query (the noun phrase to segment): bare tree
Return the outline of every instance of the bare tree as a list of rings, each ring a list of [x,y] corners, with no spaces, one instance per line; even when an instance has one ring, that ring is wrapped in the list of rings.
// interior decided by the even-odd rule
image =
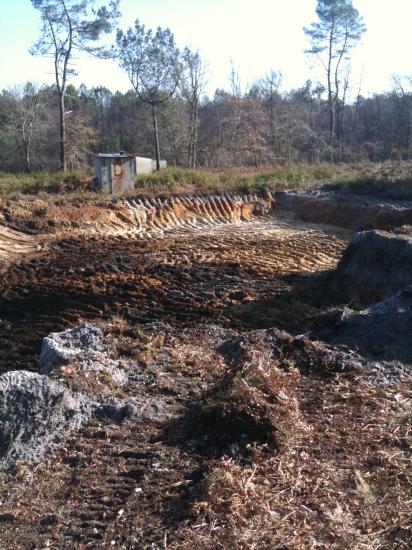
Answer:
[[[30,82],[27,82],[23,89],[15,88],[10,92],[10,96],[13,101],[14,106],[7,113],[7,120],[10,131],[13,136],[24,163],[24,170],[30,172],[32,168],[32,145],[33,137],[39,129],[39,116],[46,105],[46,99],[47,93],[44,88],[38,88]]]
[[[175,45],[174,37],[169,28],[163,29],[158,27],[155,33],[136,20],[134,29],[129,28],[126,33],[118,29],[116,40],[117,47],[116,52],[121,68],[127,72],[130,81],[138,97],[144,102],[149,104],[152,110],[153,130],[157,170],[160,170],[160,154],[158,120],[158,107],[173,96],[177,88],[181,74],[180,52]]]
[[[67,162],[70,170],[74,170],[86,165],[90,153],[90,149],[96,142],[96,130],[91,124],[90,117],[85,113],[79,110],[72,112],[68,118],[67,123],[67,134],[68,138],[67,155]]]
[[[242,97],[243,93],[242,92],[242,83],[240,75],[234,64],[233,60],[232,59],[230,65],[229,84],[230,82],[231,95],[234,97]]]
[[[399,150],[399,157],[402,158],[402,152],[405,154],[409,154],[411,146],[412,111],[412,100],[411,93],[412,77],[404,77],[397,75],[392,75],[393,88],[392,95],[394,100],[396,116],[396,139],[397,147]]]
[[[338,149],[339,150],[338,157],[339,162],[341,162],[343,157],[343,149],[344,127],[344,117],[347,98],[349,87],[350,73],[348,65],[346,71],[343,78],[342,87],[342,92],[337,105],[337,130],[336,128],[337,133]]]
[[[75,73],[71,64],[75,51],[82,51],[96,56],[105,58],[109,56],[109,52],[103,47],[94,45],[102,34],[110,32],[114,27],[120,14],[118,10],[119,0],[110,0],[109,7],[103,6],[96,10],[93,9],[94,0],[83,1],[79,0],[32,0],[32,4],[41,14],[42,25],[39,39],[29,51],[34,55],[50,55],[53,60],[56,86],[59,98],[60,142],[60,168],[66,172],[66,125],[65,100],[68,78]]]
[[[182,53],[182,77],[180,83],[180,89],[182,96],[188,104],[189,110],[189,131],[188,154],[188,163],[191,168],[195,169],[197,164],[197,155],[200,101],[206,85],[206,68],[198,52],[192,52],[187,46]]]
[[[269,123],[268,139],[272,154],[274,158],[279,154],[278,147],[278,134],[280,130],[279,120],[280,116],[280,111],[282,100],[280,93],[280,88],[282,80],[282,73],[271,69],[257,84],[263,101],[268,113]]]

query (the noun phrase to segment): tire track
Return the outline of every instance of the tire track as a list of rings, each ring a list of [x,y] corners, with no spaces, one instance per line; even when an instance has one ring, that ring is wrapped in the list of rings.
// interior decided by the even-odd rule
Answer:
[[[301,291],[284,278],[289,275],[306,276],[335,267],[350,234],[330,227],[299,223],[283,217],[268,217],[248,222],[198,229],[194,232],[171,231],[168,235],[149,239],[131,239],[120,236],[103,236],[73,235],[54,240],[47,251],[8,265],[0,282],[0,371],[23,368],[36,371],[41,339],[49,332],[72,326],[84,319],[121,315],[138,322],[164,321],[171,323],[217,323],[225,326],[254,327],[277,325],[290,329],[314,311],[310,293]]]

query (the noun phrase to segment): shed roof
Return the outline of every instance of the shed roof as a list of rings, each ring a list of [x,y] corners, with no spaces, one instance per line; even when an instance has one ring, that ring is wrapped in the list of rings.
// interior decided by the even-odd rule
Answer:
[[[134,158],[134,155],[129,154],[124,152],[120,152],[116,153],[100,153],[92,155],[93,157],[98,158],[111,158],[115,159],[124,158]]]

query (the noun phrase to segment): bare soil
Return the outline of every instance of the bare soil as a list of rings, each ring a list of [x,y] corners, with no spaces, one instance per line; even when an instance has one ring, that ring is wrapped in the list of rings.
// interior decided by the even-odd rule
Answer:
[[[82,218],[59,229],[59,217],[44,215],[41,224],[30,214],[11,216],[9,222],[23,230],[29,221],[38,234],[27,239],[41,250],[27,249],[20,259],[11,255],[0,269],[0,372],[18,369],[37,370],[41,341],[48,333],[91,320],[102,325],[111,344],[111,357],[135,364],[135,375],[124,388],[109,388],[112,396],[155,399],[158,405],[143,421],[118,422],[95,418],[81,430],[61,440],[39,465],[16,464],[12,470],[0,473],[0,548],[248,548],[360,548],[407,548],[410,541],[410,439],[411,385],[402,378],[384,384],[356,368],[331,370],[321,346],[309,356],[304,345],[287,335],[268,348],[271,326],[297,335],[309,329],[318,315],[337,301],[329,274],[337,265],[353,233],[347,229],[295,220],[289,215],[268,213],[264,207],[234,216],[231,208],[210,214],[209,225],[186,214],[184,227],[165,219],[140,233],[112,223],[98,218],[89,233]],[[76,386],[77,378],[71,369],[59,374]],[[86,384],[87,391],[99,391],[97,386]]]
[[[41,341],[49,332],[72,326],[84,319],[122,317],[140,323],[158,321],[181,323],[213,322],[226,326],[257,328],[276,326],[294,331],[302,330],[306,319],[318,311],[318,306],[307,293],[308,275],[335,267],[352,233],[337,228],[297,222],[286,216],[256,218],[253,223],[221,223],[206,229],[194,227],[174,228],[167,234],[151,229],[142,235],[126,232],[124,220],[120,232],[109,225],[107,231],[114,235],[104,236],[105,215],[99,222],[99,235],[90,236],[85,228],[62,232],[65,237],[40,233],[35,237],[42,250],[4,267],[0,284],[0,372],[15,369],[36,370]]]
[[[36,240],[31,236],[0,225],[0,261],[4,261],[7,259],[18,259],[20,257],[36,250]]]

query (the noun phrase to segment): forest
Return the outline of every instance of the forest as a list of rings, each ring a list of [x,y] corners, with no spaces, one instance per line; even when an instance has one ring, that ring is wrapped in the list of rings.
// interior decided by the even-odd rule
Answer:
[[[40,11],[43,23],[39,42],[31,48],[34,55],[56,54],[56,84],[39,86],[30,82],[0,92],[0,170],[13,172],[66,169],[73,170],[88,166],[92,153],[124,150],[137,155],[164,158],[170,165],[194,168],[221,169],[233,167],[257,167],[294,162],[303,163],[405,160],[411,158],[412,77],[393,75],[391,90],[365,97],[359,84],[351,81],[350,54],[366,30],[361,16],[351,3],[344,0],[318,2],[317,19],[309,29],[303,29],[311,46],[302,54],[316,59],[324,69],[324,81],[308,80],[298,89],[284,90],[281,72],[273,68],[246,89],[240,84],[241,77],[232,64],[227,89],[217,89],[211,98],[205,92],[210,69],[197,51],[177,49],[173,34],[169,29],[149,30],[138,21],[126,32],[117,29],[116,43],[97,47],[93,44],[105,34],[114,30],[119,14],[119,2],[110,2],[111,12],[102,10],[97,17],[90,13],[86,3],[33,1],[33,5]],[[114,57],[129,76],[131,89],[124,93],[101,87],[74,86],[70,81],[75,67],[72,53],[77,49],[99,57]],[[86,17],[90,27],[79,32],[77,38],[68,34],[75,22]]]

